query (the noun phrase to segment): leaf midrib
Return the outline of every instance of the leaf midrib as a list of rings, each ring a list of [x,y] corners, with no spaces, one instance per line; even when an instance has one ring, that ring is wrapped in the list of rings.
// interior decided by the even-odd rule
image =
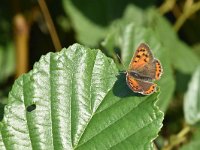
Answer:
[[[52,59],[52,54],[50,54],[49,63],[49,78],[50,82],[49,80],[50,84],[50,88],[49,92],[50,90],[49,96],[50,94],[50,111],[51,123],[51,127],[52,141],[52,145],[54,150],[55,148],[54,141],[55,143],[54,138],[56,139],[54,136],[54,128],[53,119],[52,112],[53,110],[52,109],[53,105],[52,107],[53,103],[52,105],[53,100],[52,97],[53,91],[54,91],[52,87],[53,87],[52,78],[52,74],[54,70],[52,68],[52,63],[54,63],[54,59]]]
[[[85,131],[87,128],[87,127],[89,124],[91,120],[92,119],[95,112],[92,111],[92,103],[91,96],[92,98],[91,93],[92,93],[91,90],[92,85],[93,73],[95,64],[97,57],[98,52],[96,52],[95,58],[93,62],[94,62],[92,68],[91,73],[92,71],[90,79],[90,84],[89,82],[90,86],[90,93],[89,97],[90,105],[91,116],[86,125],[85,126],[85,127],[80,137],[79,138],[77,143],[74,148],[75,150],[79,145],[79,141],[80,143],[81,139],[85,133]]]

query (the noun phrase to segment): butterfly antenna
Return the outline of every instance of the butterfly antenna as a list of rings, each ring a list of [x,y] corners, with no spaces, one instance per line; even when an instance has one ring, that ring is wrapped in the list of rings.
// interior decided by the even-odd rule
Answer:
[[[118,58],[123,66],[124,70],[126,70],[126,68],[123,62],[122,61],[122,60],[118,54],[116,54]],[[125,73],[127,71],[118,71],[121,73]]]

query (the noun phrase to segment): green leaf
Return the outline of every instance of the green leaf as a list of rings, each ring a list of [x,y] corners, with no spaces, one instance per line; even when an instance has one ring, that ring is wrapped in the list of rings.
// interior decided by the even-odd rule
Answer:
[[[195,54],[198,55],[199,59],[200,57],[200,43],[198,43],[193,46]]]
[[[191,74],[195,71],[198,66],[198,65],[200,62],[198,57],[197,56],[189,46],[184,43],[180,41],[180,42],[176,44],[173,48],[175,49],[174,53],[175,54],[171,53],[170,52],[172,60],[172,64],[175,65],[173,66],[182,72],[186,74]],[[177,62],[175,63],[173,63],[173,62]],[[172,47],[171,48],[172,50]]]
[[[116,20],[120,18],[126,13],[126,18],[129,19],[129,12],[134,12],[132,16],[130,16],[136,20],[136,21],[141,20],[144,18],[140,17],[143,9],[151,5],[155,2],[155,0],[151,0],[147,1],[144,3],[140,1],[124,0],[114,1],[116,0],[96,0],[95,2],[91,0],[84,0],[86,1],[78,0],[63,0],[63,2],[64,10],[69,17],[72,23],[72,26],[76,33],[77,39],[80,42],[86,45],[93,46],[97,46],[100,41],[104,39],[109,29],[111,24]],[[129,11],[125,12],[127,7],[128,8],[132,7],[134,8]]]
[[[200,65],[193,75],[191,80],[189,84],[188,90],[184,97],[184,113],[185,119],[188,124],[192,124],[192,125],[200,121],[200,89]]]
[[[67,14],[72,22],[73,27],[76,32],[76,37],[78,41],[86,45],[93,46],[97,45],[98,42],[105,36],[107,28],[107,26],[103,26],[99,24],[103,23],[106,23],[104,19],[105,19],[102,14],[102,18],[100,14],[99,14],[101,9],[101,13],[103,13],[102,8],[100,8],[98,4],[93,2],[79,1],[63,0],[63,3],[64,9]],[[94,23],[96,22],[91,19],[91,16],[93,19],[94,15],[95,17],[94,20],[96,20],[95,18],[98,18],[99,23]],[[96,9],[94,8],[98,8],[98,10]],[[98,6],[98,7],[96,6],[97,4]],[[84,7],[85,9],[85,10],[83,9]],[[86,5],[89,4],[91,5]],[[90,8],[85,8],[88,7]],[[84,14],[85,11],[85,16]]]
[[[200,145],[199,141],[200,137],[198,140],[191,141],[189,144],[185,145],[181,148],[179,149],[182,150],[199,150],[200,149]]]
[[[0,145],[0,149],[10,149],[14,150],[23,149],[81,149],[79,150],[87,149],[123,149],[121,148],[131,149],[152,148],[152,141],[157,135],[162,125],[163,114],[155,104],[157,100],[158,93],[150,96],[143,96],[135,94],[127,87],[124,74],[119,75],[116,79],[118,71],[113,61],[105,56],[100,50],[91,49],[75,44],[70,47],[58,53],[50,53],[40,59],[34,66],[33,70],[17,79],[9,95],[8,103],[5,107],[5,111],[4,118],[1,124]]]
[[[166,47],[162,45],[161,45],[160,41],[155,35],[152,29],[150,28],[146,28],[136,25],[132,23],[126,25],[122,25],[119,23],[120,25],[116,26],[116,32],[111,32],[106,39],[103,46],[109,51],[113,51],[110,49],[114,48],[119,42],[119,47],[121,50],[121,55],[122,63],[125,64],[126,69],[127,69],[131,59],[133,56],[134,52],[137,48],[140,43],[143,42],[147,43],[150,47],[155,57],[156,58],[160,59],[162,65],[164,69],[164,72],[158,84],[160,87],[161,92],[160,97],[160,101],[158,101],[158,105],[160,106],[161,110],[165,111],[171,99],[175,86],[175,82],[173,78],[172,70],[170,65],[169,54]],[[116,39],[114,43],[113,40],[106,40],[108,39]],[[111,34],[114,33],[116,34]]]
[[[7,43],[7,44],[3,46],[4,45],[0,45],[0,83],[5,82],[8,78],[9,77],[14,73],[15,69],[15,57],[14,48],[12,43]]]
[[[3,144],[2,134],[0,134],[0,149],[2,150],[6,150],[4,143]],[[1,128],[3,127],[2,123],[0,123],[0,130],[4,130]]]

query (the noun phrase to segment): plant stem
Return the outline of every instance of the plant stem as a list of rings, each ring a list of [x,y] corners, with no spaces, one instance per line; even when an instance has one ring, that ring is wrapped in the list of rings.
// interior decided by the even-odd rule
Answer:
[[[169,141],[168,145],[167,145],[161,150],[171,150],[175,147],[179,145],[185,141],[186,140],[186,136],[191,130],[190,126],[186,126],[176,135],[174,135],[170,137],[170,141]]]
[[[183,12],[181,16],[179,17],[174,26],[174,28],[177,32],[178,31],[187,19],[193,14],[199,10],[200,10],[200,2],[193,3],[192,4],[190,0],[187,1],[190,1],[185,3],[185,7]]]
[[[159,8],[159,12],[163,15],[173,9],[174,6],[176,2],[176,0],[165,0],[165,1]]]
[[[62,47],[56,31],[54,24],[51,17],[47,6],[45,0],[38,0],[39,5],[46,21],[49,32],[53,43],[56,50],[57,51],[61,50]]]
[[[17,14],[14,18],[14,35],[15,39],[16,57],[16,78],[22,74],[27,72],[28,70],[28,48],[29,32],[29,28],[28,24],[26,20],[22,14]]]

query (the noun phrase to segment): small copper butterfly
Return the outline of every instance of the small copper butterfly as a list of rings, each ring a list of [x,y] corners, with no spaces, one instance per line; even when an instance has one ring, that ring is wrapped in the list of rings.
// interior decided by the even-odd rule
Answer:
[[[128,85],[133,92],[140,93],[144,95],[149,95],[155,92],[156,90],[157,85],[154,83],[152,82],[155,80],[159,80],[163,72],[162,66],[159,60],[154,58],[154,57],[148,45],[144,43],[141,43],[137,49],[129,65],[129,67],[126,74],[126,81]]]

